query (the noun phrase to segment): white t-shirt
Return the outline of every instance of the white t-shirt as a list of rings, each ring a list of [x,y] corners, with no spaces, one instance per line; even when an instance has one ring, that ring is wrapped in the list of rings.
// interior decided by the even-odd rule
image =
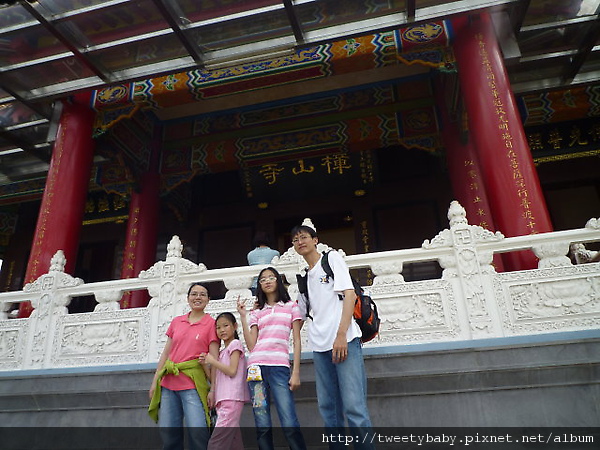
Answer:
[[[312,320],[309,324],[308,335],[309,344],[313,351],[322,352],[331,350],[340,324],[343,302],[339,297],[347,289],[354,289],[348,267],[340,254],[336,251],[330,251],[328,258],[329,264],[334,274],[334,280],[329,279],[322,267],[321,258],[317,263],[308,273],[308,290],[309,294]],[[363,334],[353,318],[348,329],[346,337],[348,342]],[[298,301],[303,317],[306,316],[306,298],[300,293]]]

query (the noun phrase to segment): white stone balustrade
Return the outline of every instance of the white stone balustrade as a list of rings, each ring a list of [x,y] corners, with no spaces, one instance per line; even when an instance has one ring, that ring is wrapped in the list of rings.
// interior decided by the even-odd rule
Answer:
[[[451,203],[448,215],[450,226],[419,248],[344,256],[350,268],[369,268],[374,275],[373,285],[366,287],[377,303],[382,320],[380,336],[366,346],[389,346],[549,333],[553,332],[598,329],[600,324],[600,263],[573,265],[567,255],[570,244],[600,241],[600,219],[591,219],[584,228],[579,229],[508,238],[467,223],[464,210],[456,201]],[[188,311],[186,292],[191,283],[222,281],[228,291],[223,299],[212,299],[206,311],[214,315],[224,311],[235,311],[238,296],[245,298],[250,308],[253,302],[249,288],[261,266],[247,266],[211,270],[182,258],[182,245],[176,235],[169,244],[166,259],[141,272],[138,278],[88,283],[64,273],[65,259],[60,250],[52,260],[49,272],[25,287],[23,291],[0,293],[0,371],[52,368],[123,365],[156,362],[166,339],[165,332],[172,318]],[[493,254],[532,249],[540,260],[536,270],[497,273],[492,264]],[[290,293],[294,299],[297,292],[296,276],[305,266],[304,260],[291,248],[280,257],[273,260],[273,264],[290,282]],[[406,282],[401,272],[407,264],[436,260],[443,270],[441,279]],[[147,307],[121,310],[118,302],[125,291],[147,289],[152,299]],[[94,295],[98,303],[93,313],[68,314],[67,306],[73,297]],[[28,319],[9,319],[6,312],[11,304],[31,300],[35,310]],[[327,245],[320,243],[319,250],[330,249]]]

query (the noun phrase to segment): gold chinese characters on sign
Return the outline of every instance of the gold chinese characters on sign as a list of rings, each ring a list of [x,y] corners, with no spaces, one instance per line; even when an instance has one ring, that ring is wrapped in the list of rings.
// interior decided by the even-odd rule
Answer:
[[[285,173],[290,173],[294,176],[311,173],[319,173],[327,175],[343,175],[353,167],[350,161],[349,153],[343,152],[325,156],[321,158],[318,167],[308,163],[303,159],[299,159],[294,166],[290,169],[279,163],[273,163],[263,164],[258,171],[268,185],[275,185]]]

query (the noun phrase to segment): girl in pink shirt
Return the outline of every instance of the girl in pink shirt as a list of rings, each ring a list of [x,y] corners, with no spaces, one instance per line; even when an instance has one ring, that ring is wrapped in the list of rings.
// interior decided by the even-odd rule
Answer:
[[[239,424],[244,404],[249,398],[246,382],[246,366],[243,346],[237,332],[237,323],[234,315],[228,311],[218,315],[216,321],[216,331],[219,338],[223,341],[224,347],[220,352],[218,360],[209,353],[199,359],[217,370],[215,384],[215,401],[217,413],[217,421],[212,435],[209,442],[208,449],[219,450],[227,449],[236,450],[244,450],[241,432]]]
[[[287,443],[292,450],[302,450],[306,447],[297,416],[292,391],[300,386],[300,356],[301,350],[300,331],[303,320],[297,303],[291,300],[279,273],[274,268],[270,267],[261,271],[258,276],[257,308],[247,314],[244,302],[237,301],[246,344],[250,352],[248,363],[248,381],[256,427],[258,446],[260,450],[270,450],[274,448],[270,410],[271,401],[275,404]],[[289,351],[289,337],[293,330],[293,367],[290,372]]]

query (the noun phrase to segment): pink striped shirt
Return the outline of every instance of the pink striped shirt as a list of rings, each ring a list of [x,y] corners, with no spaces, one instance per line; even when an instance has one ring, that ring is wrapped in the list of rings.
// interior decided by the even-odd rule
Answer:
[[[297,303],[293,301],[286,302],[288,303],[278,302],[273,306],[265,305],[262,309],[251,311],[249,315],[249,327],[258,326],[258,336],[256,344],[250,353],[248,361],[248,365],[256,364],[260,365],[279,366],[290,367],[289,356],[289,338],[292,327],[292,323],[297,320],[303,320]]]

